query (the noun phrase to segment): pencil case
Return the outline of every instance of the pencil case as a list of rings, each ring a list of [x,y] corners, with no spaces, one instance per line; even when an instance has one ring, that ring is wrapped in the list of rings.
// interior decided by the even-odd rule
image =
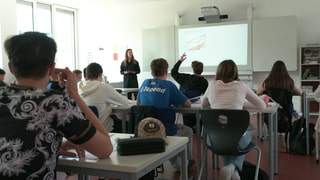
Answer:
[[[165,151],[165,141],[160,137],[136,137],[134,138],[130,138],[118,139],[117,150],[118,154],[121,156],[134,155],[145,154],[156,153],[160,153]]]

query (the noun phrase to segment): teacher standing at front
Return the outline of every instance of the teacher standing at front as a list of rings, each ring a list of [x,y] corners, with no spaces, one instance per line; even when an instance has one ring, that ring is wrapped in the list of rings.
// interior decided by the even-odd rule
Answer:
[[[138,85],[137,74],[141,73],[140,72],[140,67],[138,61],[134,58],[133,54],[132,49],[127,49],[125,53],[125,58],[121,64],[120,68],[120,72],[123,76],[124,75],[123,81],[124,85],[123,83],[124,88],[138,88]],[[132,99],[132,94],[134,95],[134,99],[136,99],[137,95],[137,93],[135,92],[131,93],[130,91],[127,95],[128,97],[128,99]]]

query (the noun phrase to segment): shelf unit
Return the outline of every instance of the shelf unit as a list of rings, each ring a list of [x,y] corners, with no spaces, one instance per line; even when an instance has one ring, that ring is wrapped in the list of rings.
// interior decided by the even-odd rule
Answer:
[[[320,46],[304,46],[300,48],[300,61],[301,83],[301,87],[305,92],[310,93],[314,92],[315,90],[318,86],[320,82]],[[310,103],[310,114],[313,115],[317,115],[319,111],[319,103],[312,101]]]

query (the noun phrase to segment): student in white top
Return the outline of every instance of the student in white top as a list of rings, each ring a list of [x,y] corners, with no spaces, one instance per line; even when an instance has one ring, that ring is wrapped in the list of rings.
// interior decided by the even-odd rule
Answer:
[[[243,82],[239,80],[237,67],[233,60],[224,60],[219,64],[215,78],[209,85],[204,95],[202,103],[202,107],[206,108],[217,109],[241,109],[254,107],[257,108],[266,108],[266,105],[262,99],[258,96]],[[220,180],[241,180],[238,171],[242,171],[242,166],[245,158],[245,154],[240,156],[223,156],[224,166],[220,171]],[[242,137],[239,142],[239,148],[245,148],[252,140],[251,134],[247,131]]]
[[[112,112],[112,105],[128,105],[129,101],[126,97],[117,92],[112,86],[104,82],[103,81],[103,70],[100,64],[96,63],[90,63],[86,69],[86,76],[87,80],[78,83],[78,90],[80,95],[87,105],[92,106],[96,106],[98,110],[100,120],[104,125],[109,132],[114,132],[114,127],[121,127],[121,121],[114,121],[110,116]]]

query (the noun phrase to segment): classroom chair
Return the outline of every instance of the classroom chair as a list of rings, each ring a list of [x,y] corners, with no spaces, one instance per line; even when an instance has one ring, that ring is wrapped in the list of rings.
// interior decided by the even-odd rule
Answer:
[[[277,121],[278,127],[277,132],[280,133],[284,133],[285,135],[285,145],[287,153],[288,151],[288,136],[290,131],[292,127],[292,117],[295,112],[293,106],[292,100],[293,94],[293,92],[285,89],[266,89],[263,94],[264,94],[268,95],[271,99],[271,101],[274,101],[280,105],[277,112],[278,116],[278,123]],[[263,115],[264,119],[264,124],[265,122],[268,128],[268,120],[267,115]]]
[[[213,155],[212,156],[214,160],[214,155],[232,156],[236,156],[246,154],[253,149],[257,150],[257,158],[255,176],[255,180],[257,180],[260,166],[261,156],[261,149],[252,142],[244,149],[238,149],[238,144],[240,139],[246,131],[249,125],[250,121],[250,113],[246,110],[224,109],[204,109],[199,111],[200,113],[204,129],[204,155],[203,159],[198,176],[198,180],[202,178],[203,170],[207,178],[207,153],[208,149],[212,151]]]
[[[95,106],[88,106],[97,117],[99,117],[99,113],[97,107]]]

